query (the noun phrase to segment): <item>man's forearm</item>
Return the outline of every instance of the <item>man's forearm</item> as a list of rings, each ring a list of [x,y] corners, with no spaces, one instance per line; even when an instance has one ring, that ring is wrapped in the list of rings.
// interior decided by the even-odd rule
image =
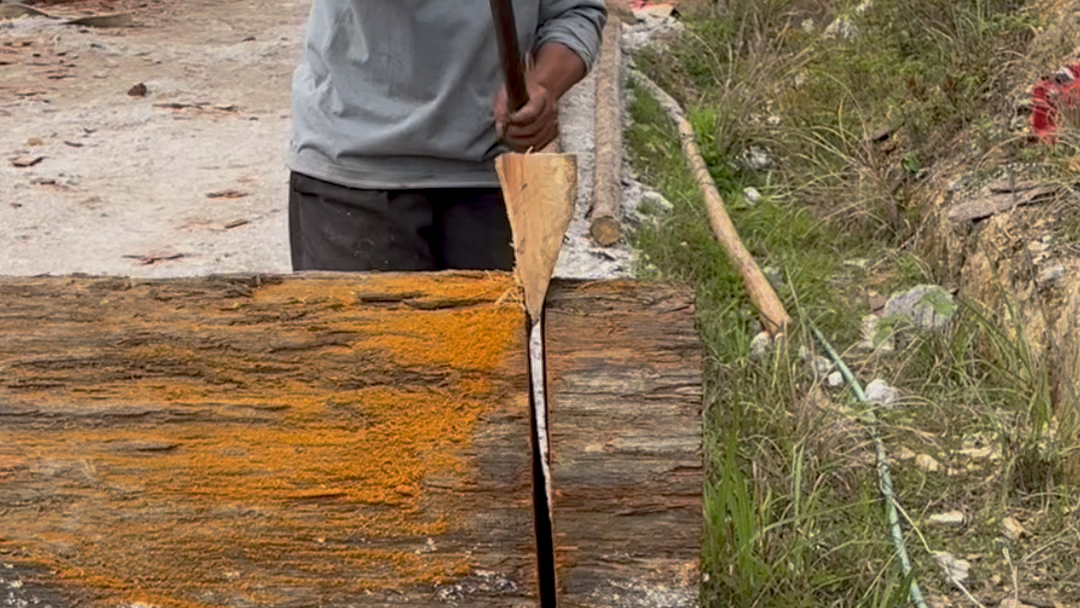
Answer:
[[[529,79],[545,88],[558,99],[571,87],[585,76],[587,66],[578,54],[564,45],[554,42],[550,42],[543,45],[535,55],[532,73]]]

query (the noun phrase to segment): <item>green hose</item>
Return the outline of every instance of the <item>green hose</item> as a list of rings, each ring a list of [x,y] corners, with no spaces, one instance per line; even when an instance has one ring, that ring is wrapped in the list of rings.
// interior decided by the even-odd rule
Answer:
[[[864,416],[869,423],[869,432],[875,446],[878,477],[881,492],[885,498],[886,512],[893,544],[900,561],[904,576],[910,578],[909,598],[920,608],[927,608],[919,586],[912,572],[912,566],[904,541],[899,519],[896,498],[884,444],[877,429],[877,419],[872,409],[867,409]],[[806,319],[810,329],[839,370],[860,403],[867,404],[869,401],[857,379],[812,320]]]

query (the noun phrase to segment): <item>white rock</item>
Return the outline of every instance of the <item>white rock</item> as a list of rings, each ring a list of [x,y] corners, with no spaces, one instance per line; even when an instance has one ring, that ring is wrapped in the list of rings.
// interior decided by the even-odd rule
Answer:
[[[1036,279],[1038,284],[1043,287],[1047,287],[1056,283],[1066,276],[1066,268],[1060,263],[1055,263],[1040,270]]]
[[[944,329],[952,318],[957,307],[951,294],[938,285],[920,285],[903,292],[897,293],[890,297],[885,306],[883,317],[907,319],[917,327],[924,330],[937,331]]]
[[[939,471],[941,467],[937,460],[926,454],[919,454],[915,459],[915,466],[925,472],[930,472],[930,473]]]
[[[874,379],[866,388],[864,392],[868,402],[888,406],[892,405],[899,399],[899,391],[881,379]]]
[[[825,37],[836,37],[845,40],[849,40],[855,37],[857,33],[857,28],[847,18],[841,17],[834,21],[825,29]]]
[[[750,351],[750,356],[755,359],[762,359],[767,355],[772,344],[771,336],[766,331],[761,331],[752,338],[749,349]]]
[[[827,380],[826,380],[829,387],[838,387],[842,385],[844,381],[843,374],[839,371],[834,371],[828,375]]]
[[[818,355],[813,358],[812,364],[816,376],[821,377],[827,376],[832,369],[833,365],[829,359],[820,355]]]
[[[743,194],[747,202],[752,205],[756,204],[761,201],[762,195],[756,188],[752,187],[747,187],[743,189]]]
[[[968,577],[970,568],[970,563],[965,560],[960,559],[946,552],[938,552],[933,555],[934,558],[942,568],[947,578],[957,586],[962,586],[966,581]]]
[[[775,163],[766,150],[757,146],[752,146],[744,152],[742,160],[745,167],[751,170],[760,171],[775,168]]]

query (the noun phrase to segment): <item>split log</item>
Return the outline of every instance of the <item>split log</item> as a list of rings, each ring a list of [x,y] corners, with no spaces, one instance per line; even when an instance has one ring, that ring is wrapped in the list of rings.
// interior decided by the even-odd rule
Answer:
[[[621,22],[615,19],[609,19],[604,30],[604,41],[596,69],[595,148],[592,205],[590,212],[590,236],[598,245],[607,247],[615,244],[621,236],[620,219],[622,206],[622,159],[623,141],[621,67]]]
[[[15,599],[58,606],[144,603],[159,606],[429,605],[518,606],[535,601],[523,315],[516,305],[496,304],[513,283],[505,273],[439,273],[419,275],[321,275],[143,280],[67,277],[0,280],[0,556]],[[551,286],[548,337],[557,489],[562,492],[556,509],[563,602],[567,606],[641,606],[676,580],[664,573],[683,573],[684,592],[694,588],[701,510],[699,436],[700,376],[689,294],[662,285],[555,283]]]
[[[699,590],[698,553],[702,537],[701,354],[699,338],[688,320],[692,313],[691,299],[685,289],[629,282],[604,281],[555,290],[549,295],[546,316],[553,463],[552,484],[556,491],[554,523],[564,605],[594,608],[621,606],[695,606]]]

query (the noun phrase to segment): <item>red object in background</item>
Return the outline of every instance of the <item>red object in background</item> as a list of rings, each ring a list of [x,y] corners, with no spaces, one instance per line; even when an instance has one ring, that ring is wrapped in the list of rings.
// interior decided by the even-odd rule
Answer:
[[[1034,135],[1044,142],[1053,143],[1059,119],[1059,111],[1067,109],[1077,109],[1080,102],[1080,64],[1072,64],[1062,68],[1052,76],[1042,80],[1032,89],[1032,102],[1031,125]]]

